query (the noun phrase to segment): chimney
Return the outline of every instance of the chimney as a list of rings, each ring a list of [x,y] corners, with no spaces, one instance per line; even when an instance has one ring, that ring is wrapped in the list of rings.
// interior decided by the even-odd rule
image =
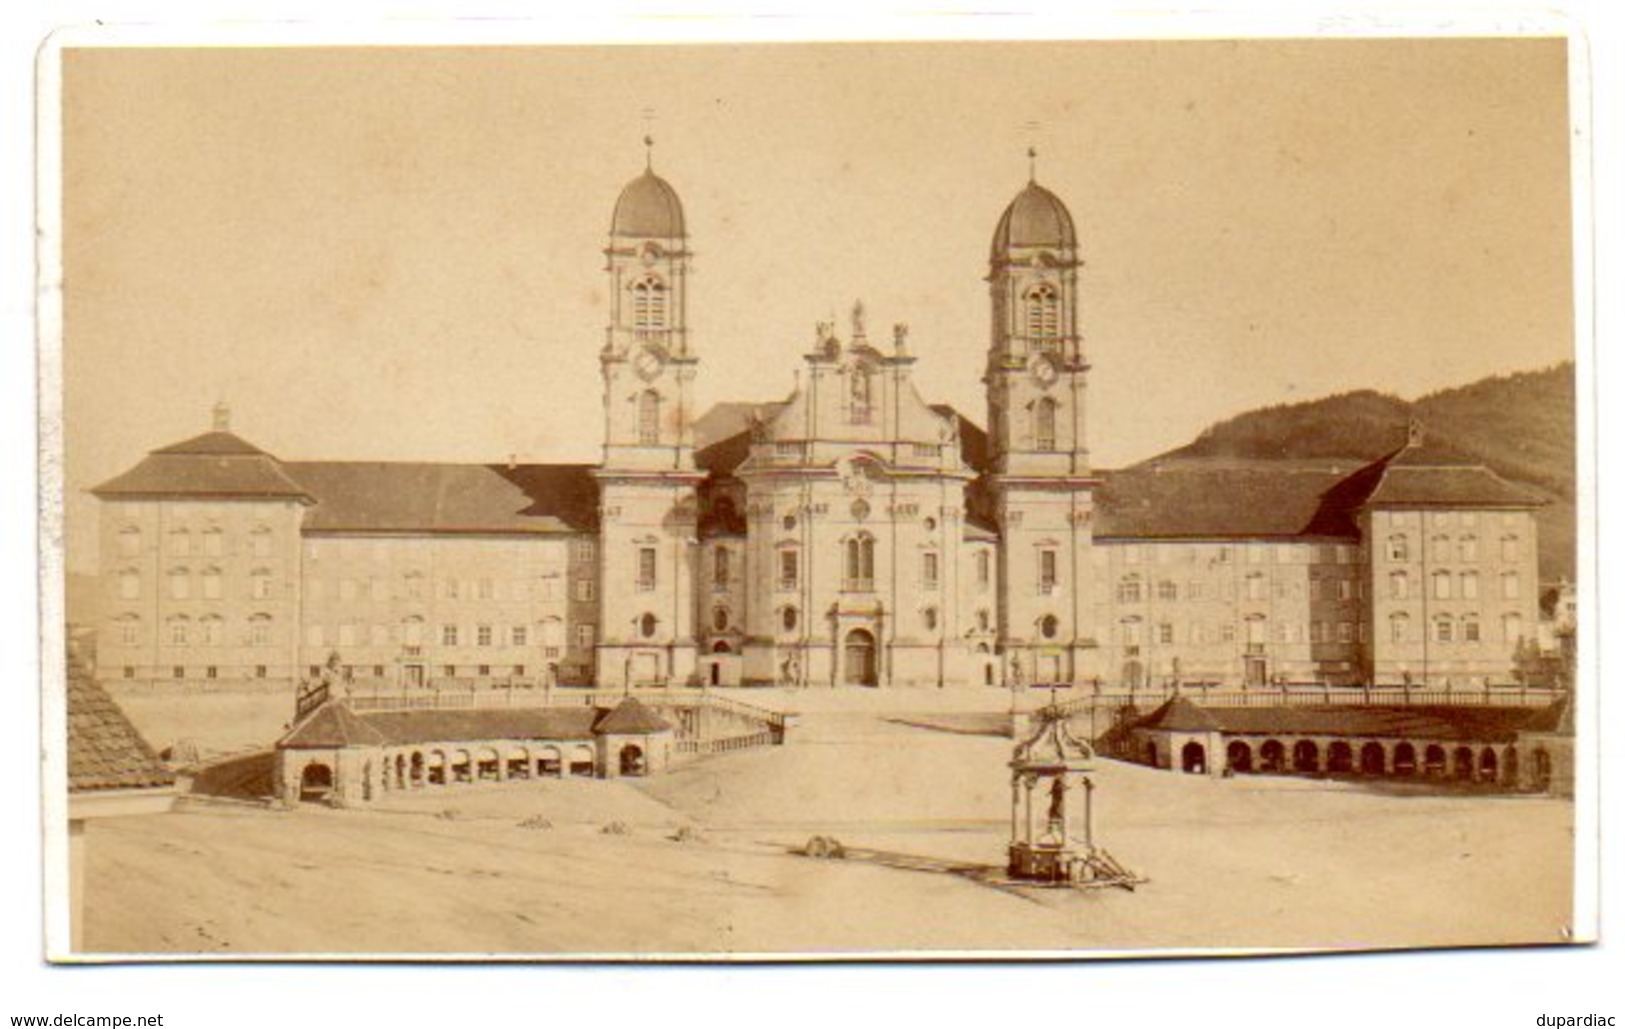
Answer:
[[[230,432],[230,407],[223,401],[219,401],[213,408],[212,424],[214,432]]]

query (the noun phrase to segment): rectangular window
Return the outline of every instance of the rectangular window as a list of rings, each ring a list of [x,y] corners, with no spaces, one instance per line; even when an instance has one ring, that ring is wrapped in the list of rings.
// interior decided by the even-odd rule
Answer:
[[[447,678],[454,678],[456,674],[456,665],[444,665],[442,669],[443,676]]]
[[[714,586],[719,589],[726,589],[730,581],[731,575],[730,563],[731,555],[729,551],[722,547],[717,547],[714,553]]]
[[[1170,623],[1159,623],[1156,628],[1157,637],[1156,637],[1158,644],[1173,644],[1175,641],[1174,626]]]
[[[1157,596],[1160,601],[1176,601],[1178,597],[1177,585],[1172,580],[1162,580],[1158,582],[1157,591]]]
[[[1502,560],[1506,562],[1514,562],[1518,560],[1520,551],[1518,538],[1512,534],[1502,538]]]
[[[934,552],[927,552],[922,555],[922,586],[927,589],[937,589],[939,584],[939,555]]]
[[[205,555],[213,557],[223,556],[223,534],[217,530],[212,530],[204,534],[204,543]]]
[[[476,645],[482,647],[488,647],[492,645],[494,636],[492,626],[488,625],[478,625],[476,631]]]
[[[206,679],[218,679],[218,667],[213,665],[210,665],[205,668]]]
[[[444,584],[444,594],[447,599],[458,599],[461,591],[459,579],[453,578],[448,578]]]
[[[571,556],[573,560],[579,563],[591,562],[594,557],[594,549],[592,540],[579,539],[571,542]]]
[[[576,582],[576,587],[575,591],[577,601],[582,602],[591,602],[594,598],[594,582],[590,579],[581,579]]]
[[[490,666],[488,665],[479,665],[477,673],[480,677],[489,677],[491,673]]]
[[[388,626],[381,624],[372,624],[369,629],[369,641],[372,646],[376,647],[387,646],[389,641]]]
[[[1354,628],[1353,623],[1345,621],[1338,623],[1337,634],[1338,642],[1347,644],[1353,642],[1354,638]]]
[[[254,677],[257,679],[263,679],[268,677],[268,667],[264,665],[255,665]]]
[[[1058,582],[1058,556],[1056,551],[1051,549],[1039,550],[1039,589],[1042,594],[1050,594],[1055,592]]]
[[[990,586],[991,576],[991,555],[985,550],[981,550],[976,553],[975,560],[975,572],[978,589],[986,589]]]
[[[185,678],[185,670],[184,666],[173,666],[172,671],[172,678],[179,680]]]
[[[495,593],[495,588],[494,581],[489,578],[481,578],[477,584],[477,597],[481,600],[490,600],[494,599]]]
[[[523,625],[516,625],[511,628],[510,633],[510,637],[511,645],[517,647],[523,647],[528,645],[528,627]]]
[[[593,646],[594,634],[594,627],[590,624],[584,624],[576,626],[576,635],[578,648],[588,648]]]
[[[1436,642],[1445,643],[1453,642],[1453,623],[1447,618],[1440,618],[1434,622]]]
[[[261,617],[250,620],[249,632],[250,646],[266,646],[270,644],[270,624],[267,618]]]
[[[1467,620],[1463,622],[1462,631],[1462,637],[1465,642],[1476,643],[1480,641],[1480,628],[1479,623],[1475,620]]]
[[[656,589],[657,579],[657,553],[654,547],[642,547],[638,549],[637,578],[637,588],[641,591],[650,591]]]
[[[459,637],[458,626],[451,624],[447,624],[442,626],[442,646],[457,646]]]
[[[1322,580],[1312,577],[1309,581],[1309,599],[1312,601],[1318,601],[1322,599]]]
[[[788,590],[797,588],[799,580],[799,552],[787,549],[779,551],[779,588]]]
[[[218,572],[206,572],[203,576],[203,596],[207,599],[220,599],[222,595],[222,578]]]
[[[1517,573],[1507,573],[1502,576],[1502,595],[1504,599],[1517,599],[1520,591],[1520,585]]]

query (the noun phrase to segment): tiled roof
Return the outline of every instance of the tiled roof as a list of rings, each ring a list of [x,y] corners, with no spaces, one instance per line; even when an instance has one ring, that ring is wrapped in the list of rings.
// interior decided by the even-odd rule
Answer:
[[[594,732],[599,735],[631,735],[663,732],[672,730],[671,724],[657,715],[635,698],[628,697],[603,716],[594,727]]]
[[[1544,505],[1544,499],[1525,488],[1510,483],[1473,458],[1438,442],[1417,440],[1406,444],[1354,473],[1338,492],[1338,504],[1348,507],[1421,506],[1534,507]]]
[[[153,453],[171,455],[177,454],[215,456],[270,456],[264,451],[229,431],[215,430],[153,451]]]
[[[1276,538],[1308,535],[1350,537],[1357,533],[1351,516],[1323,510],[1327,494],[1349,473],[1350,465],[1295,461],[1251,461],[1221,458],[1154,461],[1127,469],[1100,473],[1104,484],[1096,490],[1094,535],[1098,538]]]
[[[1170,731],[1204,732],[1213,731],[1219,728],[1219,722],[1209,711],[1183,696],[1174,696],[1145,717],[1137,724],[1140,728]]]
[[[598,520],[598,488],[589,465],[500,465],[387,462],[327,462],[290,462],[285,467],[316,496],[317,503],[305,518],[305,532],[566,533],[596,531]]]
[[[328,701],[279,741],[279,746],[294,748],[332,748],[379,745],[387,742],[384,734],[353,712],[341,701]]]
[[[1186,698],[1175,698],[1184,705],[1182,714],[1175,714],[1160,724],[1153,724],[1175,701],[1170,701],[1137,723],[1135,727],[1176,731],[1217,731],[1234,735],[1315,735],[1360,737],[1400,737],[1424,740],[1490,742],[1509,742],[1545,712],[1545,708],[1443,706],[1317,705],[1260,707],[1203,706]],[[1204,714],[1212,726],[1202,724]]]
[[[67,748],[69,789],[73,792],[170,786],[176,779],[161,763],[153,749],[141,736],[105,689],[90,676],[70,667],[67,685]]]
[[[260,451],[197,450],[187,451],[166,448],[150,454],[131,470],[94,488],[92,492],[99,497],[170,496],[243,498],[247,497],[309,499],[306,489],[291,477],[279,461]],[[236,437],[223,433],[212,433],[197,440],[234,440],[241,443]],[[190,446],[196,440],[176,446]]]
[[[564,708],[445,710],[417,710],[369,712],[359,716],[382,736],[387,746],[441,741],[464,742],[503,739],[591,740],[593,723],[598,716],[597,709],[583,706]]]

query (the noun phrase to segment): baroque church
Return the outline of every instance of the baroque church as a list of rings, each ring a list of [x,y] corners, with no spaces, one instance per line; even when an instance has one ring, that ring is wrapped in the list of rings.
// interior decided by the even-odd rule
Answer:
[[[1080,240],[1066,204],[1034,179],[1017,193],[994,226],[989,257],[991,331],[984,367],[985,425],[919,396],[911,376],[917,357],[904,324],[872,335],[860,303],[845,327],[821,323],[799,355],[805,366],[786,400],[697,410],[692,393],[705,348],[689,331],[690,234],[678,192],[650,168],[623,188],[612,214],[606,253],[609,307],[601,358],[605,436],[596,466],[280,460],[232,432],[223,406],[211,432],[161,449],[100,487],[103,620],[98,629],[98,666],[108,682],[300,680],[335,661],[347,679],[384,688],[442,685],[738,685],[975,687],[1075,683],[1499,683],[1511,679],[1514,649],[1538,626],[1535,496],[1428,439],[1419,425],[1374,463],[1158,460],[1115,472],[1093,468],[1086,439],[1088,364],[1080,315]]]

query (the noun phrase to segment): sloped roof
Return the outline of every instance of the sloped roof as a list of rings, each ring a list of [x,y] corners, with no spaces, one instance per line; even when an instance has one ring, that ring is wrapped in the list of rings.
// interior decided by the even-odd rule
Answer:
[[[223,430],[216,430],[152,451],[157,454],[183,454],[213,456],[270,456],[264,451],[231,432]]]
[[[589,740],[593,738],[593,724],[599,715],[597,708],[582,707],[449,710],[439,709],[367,712],[358,716],[382,735],[385,744],[396,745],[441,741],[452,742],[475,742],[494,739]]]
[[[278,746],[289,748],[335,748],[380,745],[388,742],[382,732],[370,725],[340,700],[329,700],[294,728],[279,741]]]
[[[595,531],[598,521],[598,488],[590,465],[499,465],[398,462],[327,462],[289,462],[288,469],[309,487],[317,502],[305,519],[305,532],[573,533]]]
[[[753,415],[768,424],[786,408],[786,402],[747,403],[729,402],[714,405],[694,425],[697,466],[715,475],[731,475],[750,454],[750,426]],[[982,428],[947,404],[927,404],[931,412],[956,424],[962,460],[974,471],[986,472],[989,458],[987,435]]]
[[[67,737],[68,783],[70,792],[173,786],[176,777],[163,766],[154,751],[103,687],[82,670],[70,668],[67,684]]]
[[[91,492],[99,497],[165,496],[311,499],[306,489],[291,477],[280,462],[228,433],[212,433],[173,447],[152,452],[132,469],[95,487]],[[177,447],[208,446],[216,449],[177,450]],[[237,443],[247,449],[233,449]]]
[[[1099,473],[1103,484],[1095,492],[1095,537],[1100,538],[1225,538],[1319,536],[1355,536],[1356,530],[1351,514],[1344,510],[1339,518],[1324,510],[1326,496],[1348,472],[1350,466],[1306,461],[1252,461],[1222,458],[1152,461],[1123,470]]]
[[[1093,747],[1087,742],[1075,736],[1070,730],[1067,717],[1055,708],[1043,708],[1034,713],[1039,723],[1036,731],[1016,747],[1011,763],[1012,767],[1032,769],[1047,769],[1065,768],[1075,770],[1084,770],[1095,755]]]
[[[1203,706],[1182,696],[1183,707],[1157,722],[1174,701],[1165,704],[1137,723],[1135,727],[1171,731],[1217,731],[1234,735],[1316,735],[1361,737],[1403,737],[1422,740],[1488,742],[1510,742],[1548,709],[1488,706],[1405,705],[1316,705],[1253,707]]]
[[[631,735],[657,733],[672,730],[671,724],[656,714],[634,697],[628,697],[601,717],[593,728],[597,735]]]
[[[1479,461],[1454,448],[1416,434],[1408,443],[1355,472],[1339,492],[1339,503],[1352,509],[1361,507],[1406,506],[1542,507],[1546,500],[1526,488],[1508,482]]]

